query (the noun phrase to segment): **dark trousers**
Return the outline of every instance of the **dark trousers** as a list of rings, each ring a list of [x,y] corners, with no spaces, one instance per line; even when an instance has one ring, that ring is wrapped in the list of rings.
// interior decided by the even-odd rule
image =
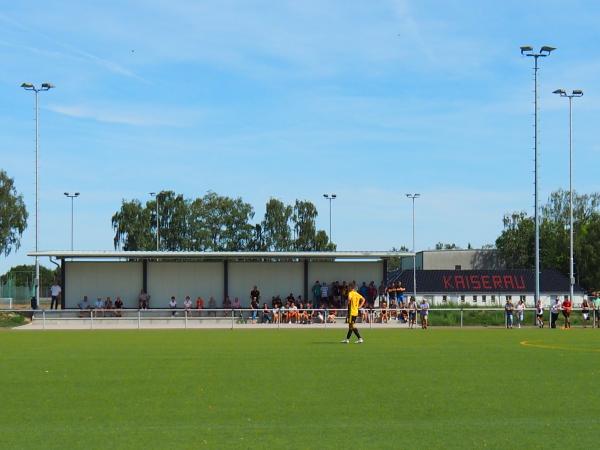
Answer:
[[[58,309],[58,296],[52,296],[51,299],[51,308],[49,309]]]
[[[550,323],[551,328],[556,328],[556,322],[558,318],[559,314],[557,313],[552,312],[551,315],[551,325]]]

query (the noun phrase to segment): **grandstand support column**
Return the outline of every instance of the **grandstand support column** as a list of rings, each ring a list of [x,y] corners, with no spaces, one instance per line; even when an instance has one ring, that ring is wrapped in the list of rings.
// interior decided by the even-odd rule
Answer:
[[[303,270],[303,291],[304,299],[306,302],[309,298],[308,287],[308,267],[309,263],[308,259],[304,259]]]
[[[62,288],[61,295],[61,309],[65,310],[66,298],[66,266],[64,258],[61,258],[60,262],[62,263],[60,265],[61,269],[61,290]]]
[[[226,298],[228,295],[228,260],[224,260],[223,263],[223,284],[224,282],[223,289],[223,298]]]
[[[142,288],[147,294],[148,280],[147,273],[148,275],[147,266],[147,261],[145,258],[142,262]]]
[[[387,281],[388,263],[388,259],[386,258],[383,259],[382,269],[383,273],[382,274],[382,280],[385,286],[386,284],[387,286]]]

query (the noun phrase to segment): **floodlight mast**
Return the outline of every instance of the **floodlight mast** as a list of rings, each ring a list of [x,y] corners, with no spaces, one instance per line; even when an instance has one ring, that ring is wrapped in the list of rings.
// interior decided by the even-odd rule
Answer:
[[[415,199],[420,197],[420,193],[408,194],[407,192],[406,197],[412,200],[412,241],[413,263],[413,295],[415,302],[417,301],[416,294],[417,294],[416,285],[416,259],[415,236]]]
[[[332,194],[323,194],[323,197],[328,200],[329,200],[329,242],[331,245],[332,241],[332,201],[336,199],[337,197],[338,196],[334,193],[330,193]]]
[[[532,46],[520,46],[521,55],[534,58],[534,205],[535,211],[534,215],[535,225],[535,294],[534,305],[540,298],[540,231],[539,208],[539,186],[538,179],[539,166],[538,143],[538,105],[537,82],[538,59],[549,56],[556,48],[549,46],[542,46],[538,52],[534,51]]]
[[[38,93],[54,88],[55,86],[47,82],[42,83],[38,89],[33,83],[25,82],[19,86],[28,91],[33,91],[35,96],[35,249],[36,253],[35,260],[35,291],[36,307],[40,307],[39,259],[37,255],[38,250],[39,232],[39,160],[38,156],[39,152],[39,140],[38,101]]]
[[[80,193],[78,192],[73,193],[65,192],[63,193],[66,197],[71,199],[71,251],[75,250],[74,249],[74,198],[75,198],[79,197]]]
[[[565,89],[556,89],[553,93],[569,99],[569,232],[570,236],[569,261],[570,285],[570,300],[573,302],[575,280],[574,273],[574,243],[573,220],[573,199],[572,176],[572,99],[574,98],[583,96],[583,91],[579,89],[573,90],[569,95]]]

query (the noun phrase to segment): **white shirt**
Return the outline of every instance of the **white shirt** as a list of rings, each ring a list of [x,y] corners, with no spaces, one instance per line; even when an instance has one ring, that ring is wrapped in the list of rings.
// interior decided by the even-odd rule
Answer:
[[[51,286],[51,296],[55,297],[59,296],[62,290],[60,286],[56,284],[55,284]]]
[[[184,302],[184,307],[189,309],[190,307],[191,309],[192,303],[190,299],[186,299]]]
[[[169,304],[171,308],[176,308],[177,304],[176,300],[172,299],[174,300],[170,300]]]

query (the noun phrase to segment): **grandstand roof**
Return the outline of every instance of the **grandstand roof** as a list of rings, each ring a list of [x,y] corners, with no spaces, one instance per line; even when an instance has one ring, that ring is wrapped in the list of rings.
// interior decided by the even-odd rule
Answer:
[[[188,260],[358,260],[374,260],[413,255],[409,252],[383,251],[339,251],[329,252],[309,251],[287,252],[210,252],[170,251],[75,251],[53,250],[47,251],[30,252],[27,256],[49,257],[71,259],[133,259]]]

